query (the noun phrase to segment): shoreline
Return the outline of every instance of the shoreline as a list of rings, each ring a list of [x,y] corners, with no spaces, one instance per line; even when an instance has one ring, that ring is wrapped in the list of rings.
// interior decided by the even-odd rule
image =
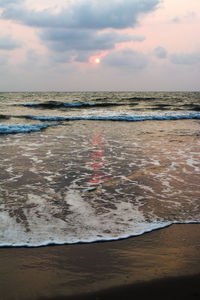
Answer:
[[[35,248],[14,248],[8,247],[0,249],[0,299],[6,300],[17,299],[23,300],[64,299],[109,299],[113,297],[117,299],[134,299],[134,295],[139,299],[200,299],[200,224],[175,224],[170,226],[135,237],[116,241],[98,242],[87,244],[57,245]]]
[[[123,236],[115,238],[111,238],[105,239],[107,238],[101,238],[94,240],[88,240],[90,241],[83,240],[72,242],[65,242],[61,243],[57,242],[49,242],[42,244],[35,245],[33,244],[15,244],[17,245],[9,244],[4,244],[0,245],[0,249],[3,248],[26,248],[30,249],[48,247],[64,246],[83,245],[88,245],[102,243],[118,242],[132,238],[136,238],[142,236],[143,236],[152,232],[155,231],[170,227],[170,226],[179,224],[183,225],[188,224],[200,224],[200,222],[192,221],[191,222],[185,223],[178,222],[176,223],[171,223],[167,222],[168,224],[148,230],[138,234],[132,235]]]
[[[161,227],[154,228],[146,231],[145,232],[134,235],[120,236],[122,237],[103,239],[105,238],[88,241],[81,241],[83,240],[72,242],[65,242],[61,243],[57,242],[50,242],[43,244],[36,245],[26,244],[18,244],[14,245],[10,244],[0,245],[0,249],[3,248],[3,249],[8,248],[24,248],[33,249],[37,248],[63,246],[83,245],[88,245],[93,244],[104,243],[117,242],[133,238],[137,238],[141,236],[145,236],[145,235],[155,231],[159,231],[166,228],[170,227],[174,225],[193,225],[195,224],[200,225],[200,221],[189,221],[184,223],[182,222],[173,222],[171,223],[167,222],[168,224]]]

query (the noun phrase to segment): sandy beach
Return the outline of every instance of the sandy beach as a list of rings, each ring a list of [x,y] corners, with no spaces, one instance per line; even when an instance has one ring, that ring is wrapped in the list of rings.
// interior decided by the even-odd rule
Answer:
[[[40,299],[109,299],[113,297],[119,299],[200,299],[200,224],[190,224],[186,225],[175,225],[140,236],[118,241],[101,243],[53,246],[34,248],[0,248],[0,299],[4,300],[27,299],[33,300]]]

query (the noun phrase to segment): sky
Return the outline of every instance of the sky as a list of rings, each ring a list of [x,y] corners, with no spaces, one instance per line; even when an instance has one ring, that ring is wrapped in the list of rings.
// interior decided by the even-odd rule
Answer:
[[[0,0],[0,91],[152,91],[200,91],[200,0],[49,0]]]

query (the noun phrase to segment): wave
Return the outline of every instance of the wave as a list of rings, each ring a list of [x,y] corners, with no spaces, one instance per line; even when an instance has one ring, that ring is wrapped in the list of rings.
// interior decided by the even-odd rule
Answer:
[[[94,101],[105,101],[109,99],[108,97],[99,97],[101,98],[96,98],[92,100]]]
[[[134,233],[129,232],[129,233],[117,236],[104,237],[100,238],[102,237],[93,236],[81,239],[72,238],[70,239],[66,239],[60,240],[60,238],[58,237],[52,240],[53,239],[47,239],[43,241],[37,242],[38,241],[32,242],[25,242],[27,241],[21,242],[1,242],[0,244],[0,248],[8,247],[11,248],[25,247],[30,248],[35,248],[54,245],[62,245],[83,244],[87,244],[99,242],[106,242],[117,241],[121,240],[140,236],[144,234],[150,233],[150,232],[163,229],[169,227],[173,225],[179,225],[186,224],[184,225],[195,224],[200,224],[200,221],[193,221],[187,220],[182,222],[176,221],[171,221],[159,222],[145,223],[141,222],[139,227],[137,231]]]
[[[174,107],[176,107],[176,110],[181,111],[187,110],[188,111],[194,111],[199,112],[200,110],[200,105],[190,104],[184,104],[180,106],[182,107],[177,107],[177,104],[176,106],[172,104],[166,104],[162,103],[164,104],[156,104],[154,105],[149,109],[154,110],[173,110]]]
[[[27,115],[23,116],[17,116],[17,118],[23,118],[32,120],[45,121],[66,121],[70,118],[64,117],[60,117],[54,116],[56,117],[50,116],[52,117],[48,116],[38,116]]]
[[[57,123],[46,123],[44,124],[0,124],[0,134],[10,134],[23,133],[27,133],[32,132],[39,131],[46,128],[50,126],[54,126],[59,124]]]
[[[132,233],[130,231],[129,233],[117,236],[112,236],[112,234],[108,237],[107,238],[105,233],[105,237],[98,237],[98,233],[97,232],[95,236],[89,236],[82,239],[77,238],[77,237],[61,239],[59,237],[52,239],[47,239],[43,241],[25,242],[27,241],[19,242],[18,241],[12,242],[0,242],[0,248],[7,247],[20,247],[35,248],[53,245],[62,245],[83,244],[87,244],[99,242],[104,242],[117,241],[133,237],[136,237],[150,232],[168,227],[174,224],[178,224],[175,222],[157,222],[147,223],[141,222],[138,227],[136,231]],[[189,224],[192,223],[199,223],[197,222],[188,222]],[[181,223],[179,224],[183,224],[185,223]]]
[[[10,116],[8,115],[1,115],[0,113],[0,119],[6,119],[4,120],[10,119]]]
[[[72,109],[91,108],[111,107],[126,106],[136,106],[138,105],[140,101],[154,100],[158,100],[159,99],[149,98],[140,98],[135,97],[131,98],[127,98],[123,100],[123,104],[122,102],[98,102],[68,102],[52,101],[48,101],[41,103],[33,103],[19,104],[25,107],[33,108],[48,109],[70,108]],[[177,107],[177,105],[172,103],[171,104],[163,103],[154,103],[153,105],[151,104],[149,108],[145,107],[146,110],[174,110],[172,109],[176,107],[176,109],[180,111],[180,110],[195,111],[197,112],[200,111],[200,106],[197,104],[182,104],[181,107]],[[101,101],[101,99],[95,99],[95,101]],[[139,108],[140,111],[144,108]]]
[[[30,115],[22,116],[20,117],[23,118],[42,121],[68,121],[85,120],[89,120],[110,121],[126,121],[130,122],[147,121],[156,120],[160,121],[165,120],[173,120],[194,119],[200,119],[200,113],[194,112],[189,112],[187,113],[161,113],[146,115],[132,114],[134,115],[122,115],[118,114],[118,115],[114,114],[110,115],[99,115],[101,116],[96,115],[74,116],[76,117],[71,116],[67,117],[45,116],[34,116]]]
[[[35,120],[43,122],[57,122],[55,123],[31,124],[0,124],[0,134],[8,134],[23,133],[27,133],[35,131],[39,131],[45,129],[50,126],[55,126],[61,124],[62,121],[79,121],[83,120],[94,121],[121,121],[128,122],[151,121],[173,120],[194,119],[200,119],[200,113],[192,112],[183,113],[182,114],[176,113],[163,113],[147,115],[115,115],[117,114],[109,115],[99,115],[101,116],[96,115],[74,116],[58,117],[60,116],[34,116],[32,115],[16,116],[13,117],[17,118]],[[9,118],[11,117],[13,116],[9,116]]]
[[[183,107],[184,107],[188,110],[189,108],[189,110],[200,111],[200,105],[195,104],[197,105],[193,104],[184,104]]]
[[[46,101],[48,102],[38,103],[29,103],[23,104],[21,105],[25,107],[36,108],[34,107],[46,109],[63,108],[81,108],[98,107],[105,107],[116,106],[127,105],[125,104],[121,104],[109,102],[105,103],[98,103],[80,102],[72,103],[68,102],[50,101]]]
[[[136,97],[138,96],[134,97],[126,98],[123,100],[134,101],[152,101],[157,100],[160,98],[154,97],[138,97],[140,96]]]

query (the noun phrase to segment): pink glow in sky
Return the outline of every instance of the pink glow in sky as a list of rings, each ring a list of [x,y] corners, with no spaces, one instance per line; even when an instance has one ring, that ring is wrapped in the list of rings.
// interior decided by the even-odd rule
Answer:
[[[137,0],[112,0],[108,1],[88,0],[46,0],[42,1],[36,0],[2,0],[0,4],[0,70],[0,91],[25,90],[157,90],[199,90],[200,64],[200,0],[141,0],[139,5]],[[96,57],[100,60],[95,62]]]

